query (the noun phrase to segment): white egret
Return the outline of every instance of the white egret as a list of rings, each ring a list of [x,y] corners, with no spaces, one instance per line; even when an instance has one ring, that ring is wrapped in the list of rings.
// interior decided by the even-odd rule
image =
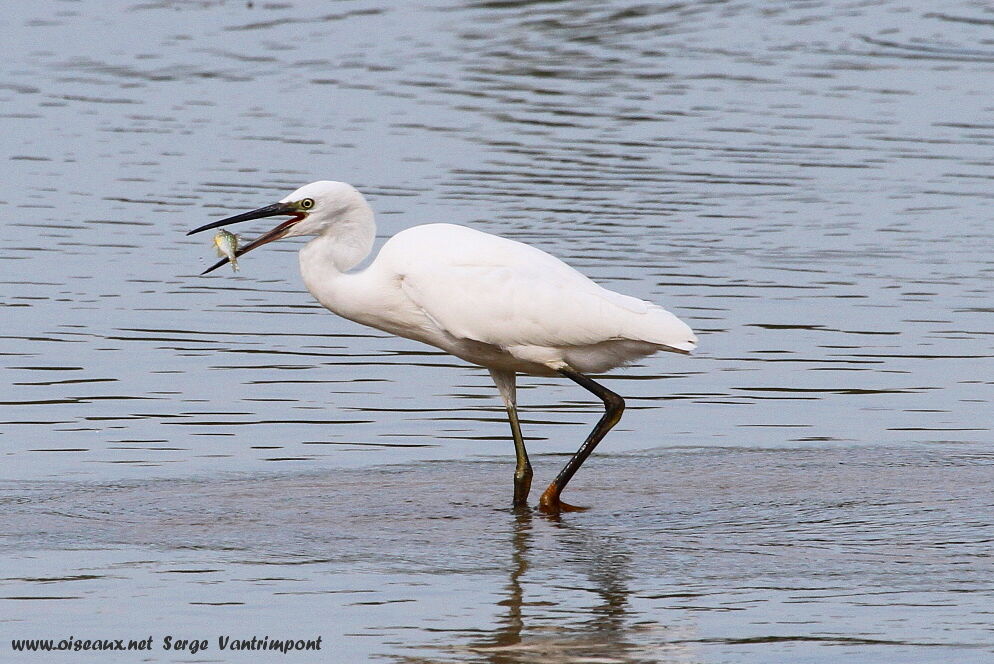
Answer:
[[[274,204],[207,224],[187,234],[263,217],[289,214],[290,218],[236,251],[236,256],[283,237],[314,236],[299,252],[300,270],[307,289],[324,307],[346,319],[435,346],[489,371],[505,403],[516,452],[513,505],[526,506],[532,474],[516,411],[516,374],[564,375],[603,400],[605,412],[582,445],[541,496],[539,508],[547,512],[575,509],[559,497],[570,479],[608,431],[619,421],[624,408],[624,399],[583,374],[603,372],[659,351],[690,353],[698,341],[690,328],[675,316],[655,304],[607,290],[553,256],[528,245],[458,225],[440,223],[414,226],[391,237],[368,268],[350,271],[371,252],[375,235],[374,212],[357,189],[343,182],[321,181],[303,186]],[[226,256],[202,274],[212,271],[229,261]]]

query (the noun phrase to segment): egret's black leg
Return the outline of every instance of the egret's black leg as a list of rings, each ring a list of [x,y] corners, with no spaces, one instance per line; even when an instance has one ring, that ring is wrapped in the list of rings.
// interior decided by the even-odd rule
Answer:
[[[491,368],[490,373],[500,393],[506,408],[514,442],[516,458],[516,467],[514,475],[514,486],[513,505],[517,508],[526,506],[531,484],[533,472],[527,454],[516,410],[516,376],[514,372]]]
[[[562,502],[560,496],[567,484],[575,473],[606,434],[621,418],[625,404],[621,397],[588,377],[569,368],[562,368],[557,372],[569,378],[597,396],[604,402],[605,412],[581,446],[541,496],[539,506],[542,511],[554,513],[581,509]]]

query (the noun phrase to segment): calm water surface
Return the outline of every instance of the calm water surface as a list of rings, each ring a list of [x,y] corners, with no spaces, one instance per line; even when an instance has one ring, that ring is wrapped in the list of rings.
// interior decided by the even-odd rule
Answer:
[[[982,3],[846,2],[824,3],[438,2],[415,8],[380,2],[52,2],[5,5],[0,92],[3,149],[0,326],[0,525],[0,658],[17,661],[8,639],[285,633],[324,640],[344,661],[685,662],[989,661],[994,653],[991,524],[994,233],[989,222],[994,160],[994,13]],[[513,457],[502,408],[487,373],[433,350],[337,319],[312,301],[300,282],[292,240],[247,256],[240,272],[196,276],[214,258],[207,240],[184,231],[218,217],[267,204],[315,178],[356,183],[378,211],[381,240],[413,224],[459,222],[538,245],[612,288],[664,304],[700,332],[701,349],[694,357],[656,357],[604,379],[630,402],[625,419],[570,487],[573,501],[596,508],[555,521],[507,512]],[[548,480],[598,417],[587,394],[560,380],[527,378],[519,394],[539,485]],[[175,654],[156,650],[150,661],[229,661],[224,653]]]

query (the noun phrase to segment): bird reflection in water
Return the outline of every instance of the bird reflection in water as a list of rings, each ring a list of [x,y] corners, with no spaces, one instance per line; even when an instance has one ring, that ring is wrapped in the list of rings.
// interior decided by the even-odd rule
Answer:
[[[629,558],[620,543],[558,517],[536,517],[531,510],[516,510],[511,524],[509,577],[499,607],[496,628],[485,638],[469,644],[468,648],[494,664],[567,662],[586,657],[603,663],[639,661],[635,643],[629,637],[632,628],[629,609]],[[527,585],[532,586],[535,595],[553,595],[542,590],[542,586],[558,595],[571,590],[587,591],[596,597],[593,605],[564,604],[553,601],[528,599]],[[571,572],[576,572],[588,581],[577,589]],[[553,560],[555,564],[547,567],[539,561]]]

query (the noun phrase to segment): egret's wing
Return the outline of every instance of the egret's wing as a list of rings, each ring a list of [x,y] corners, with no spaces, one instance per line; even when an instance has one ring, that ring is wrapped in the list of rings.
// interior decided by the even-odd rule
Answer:
[[[697,341],[688,327],[673,315],[656,305],[607,290],[552,256],[533,247],[494,236],[448,225],[453,231],[435,239],[448,243],[430,242],[421,246],[421,260],[411,260],[398,271],[403,289],[408,298],[442,329],[456,337],[501,346],[577,347],[618,339],[640,340],[690,351]]]

